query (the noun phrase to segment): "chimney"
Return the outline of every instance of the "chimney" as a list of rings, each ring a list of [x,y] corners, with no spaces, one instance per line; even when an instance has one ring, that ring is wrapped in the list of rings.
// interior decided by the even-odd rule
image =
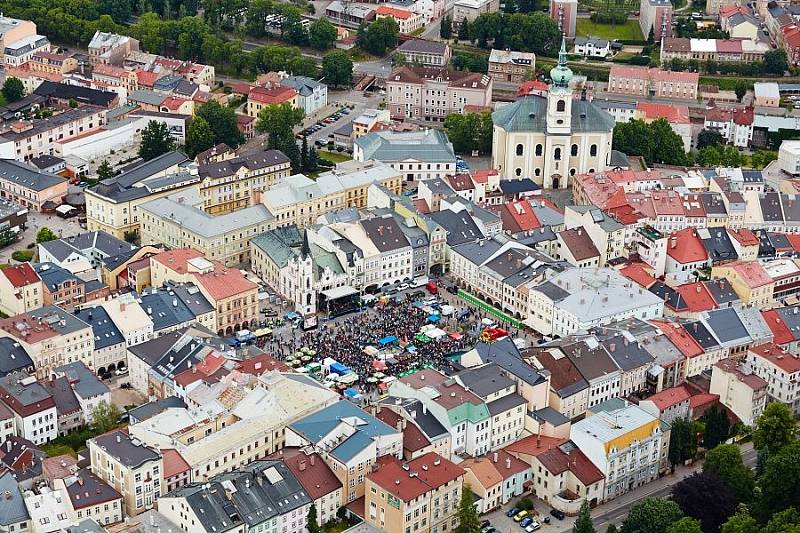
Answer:
[[[396,426],[397,431],[402,431],[403,427],[402,428],[403,424],[402,423],[403,419],[401,417],[401,419],[397,421]]]
[[[305,459],[301,459],[298,464],[299,470],[301,471],[305,471],[306,467],[306,461]]]
[[[615,352],[616,346],[616,344],[614,343],[610,343],[609,346],[609,351],[614,352]]]
[[[313,468],[315,461],[315,456],[313,453],[309,458],[309,463]]]
[[[498,462],[498,458],[499,458],[498,452],[494,452],[493,455],[493,462],[496,463]]]
[[[509,469],[511,468],[511,460],[512,459],[508,458],[506,460],[506,468]]]

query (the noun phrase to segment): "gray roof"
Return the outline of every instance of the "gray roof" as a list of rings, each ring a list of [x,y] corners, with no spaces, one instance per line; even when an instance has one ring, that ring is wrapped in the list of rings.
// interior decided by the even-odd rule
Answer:
[[[187,307],[194,317],[197,317],[211,312],[215,310],[214,306],[205,298],[196,285],[192,284],[182,284],[175,286],[170,285],[170,287],[178,298]]]
[[[127,434],[119,429],[114,431],[98,436],[93,439],[98,446],[125,466],[131,468],[137,468],[150,461],[156,461],[161,457],[156,451],[144,445],[137,440],[133,439]]]
[[[54,305],[48,305],[36,310],[29,312],[29,315],[35,319],[40,319],[62,335],[69,334],[90,327],[90,326],[72,314],[67,312],[59,307]]]
[[[405,52],[414,53],[435,54],[444,55],[448,46],[447,43],[437,41],[433,41],[421,39],[410,39],[400,45],[397,50],[398,52],[407,53]]]
[[[128,351],[152,367],[179,341],[188,328],[184,329],[154,338],[148,341],[129,347]]]
[[[376,160],[384,162],[401,162],[409,159],[414,160],[435,163],[450,163],[455,164],[455,154],[452,146],[444,132],[434,129],[409,132],[398,132],[386,131],[370,133],[356,140],[355,144],[359,146],[363,152],[365,160]]]
[[[41,191],[59,184],[65,182],[66,178],[41,171],[34,167],[14,160],[4,159],[0,159],[0,179],[9,181],[18,186],[36,191]]]
[[[0,495],[3,495],[3,505],[0,505],[0,525],[6,526],[14,525],[19,526],[19,524],[30,519],[23,497],[13,473],[7,470],[6,472],[0,475]]]
[[[599,48],[603,48],[608,47],[609,41],[596,37],[591,36],[585,37],[577,36],[574,42],[575,46],[584,46],[588,44],[593,44],[594,47]]]
[[[705,321],[720,342],[724,343],[747,338],[750,336],[740,320],[734,308],[723,308],[708,312]]]
[[[194,320],[195,316],[178,296],[168,289],[162,288],[149,291],[145,290],[140,296],[141,302],[141,306],[145,311],[153,322],[153,328],[155,332],[160,331]]]
[[[510,393],[496,400],[487,403],[487,407],[491,415],[494,416],[505,412],[516,407],[527,405],[527,401],[523,397],[516,393]]]
[[[644,366],[651,365],[654,361],[654,357],[644,349],[640,343],[630,340],[624,334],[617,337],[611,337],[602,342],[608,354],[621,369],[626,372]]]
[[[551,407],[546,407],[535,411],[532,414],[535,419],[541,422],[546,422],[556,427],[557,427],[570,422],[570,419],[565,416]]]
[[[52,397],[55,403],[57,411],[59,417],[81,412],[81,405],[76,395],[71,386],[68,378],[62,376],[50,381],[43,383],[43,385],[48,391]]]
[[[87,399],[103,395],[110,392],[108,387],[98,379],[98,377],[81,362],[73,362],[54,369],[57,374],[63,373],[69,380],[76,394],[81,397]]]
[[[264,204],[258,204],[232,212],[215,216],[209,214],[198,208],[169,197],[163,197],[145,203],[139,206],[140,210],[145,211],[158,218],[178,224],[182,230],[194,233],[203,237],[210,238],[241,230],[249,226],[264,224],[272,220],[273,216]]]
[[[544,380],[544,376],[541,375],[538,370],[522,359],[518,349],[510,337],[505,337],[492,343],[478,342],[474,348],[479,355],[482,363],[495,363],[505,371],[519,379],[531,385],[536,385]]]
[[[391,405],[402,408],[416,424],[429,440],[434,440],[438,438],[449,434],[447,430],[430,411],[423,407],[423,405],[418,399],[408,398],[387,397],[379,402],[385,405]]]
[[[0,337],[0,377],[2,377],[16,371],[23,370],[32,369],[34,364],[31,358],[26,351],[15,339],[8,337]]]
[[[603,347],[594,347],[589,345],[585,342],[577,342],[577,343],[561,346],[563,350],[584,378],[588,381],[603,377],[618,370],[618,368],[616,364]]]
[[[361,225],[369,238],[375,246],[381,253],[395,251],[409,246],[409,242],[393,217],[380,218],[376,217],[375,218],[367,219],[361,221]]]
[[[71,253],[77,253],[84,256],[86,252],[93,251],[97,251],[107,256],[113,256],[123,253],[135,250],[136,246],[115,237],[103,231],[94,231],[80,234],[38,244],[57,259],[61,261],[65,260]]]
[[[188,161],[187,156],[181,152],[177,151],[171,151],[137,165],[119,175],[104,181],[114,181],[126,187],[130,187],[139,182],[156,174],[163,172],[172,167]]]
[[[494,239],[482,239],[478,241],[468,241],[453,247],[452,252],[458,254],[474,264],[479,265],[486,261],[502,247],[501,243]]]
[[[166,175],[161,175],[172,167],[188,161],[185,155],[180,152],[172,151],[146,162],[139,163],[117,176],[102,181],[93,187],[89,189],[90,193],[116,201],[126,201],[149,196],[155,186],[164,187],[199,181],[201,177],[192,175],[187,172],[180,171]],[[158,178],[152,178],[158,174]]]
[[[290,76],[281,80],[281,86],[294,88],[298,93],[300,95],[304,97],[310,96],[317,88],[324,85],[308,77],[304,76]]]
[[[495,125],[509,132],[546,132],[547,99],[537,95],[531,95],[518,99],[514,102],[492,113],[492,119]],[[580,100],[572,100],[571,127],[572,132],[609,132],[613,130],[615,122],[613,117],[591,102]]]
[[[296,225],[290,225],[277,228],[261,234],[251,239],[250,243],[264,251],[277,266],[281,268],[288,264],[288,260],[299,255],[303,242],[303,235],[298,229]]]
[[[51,399],[51,395],[44,386],[35,380],[26,384],[21,383],[31,377],[27,373],[21,372],[15,372],[4,376],[0,382],[0,386],[5,392],[4,399],[9,406],[16,411],[20,408],[24,408],[32,406],[38,407],[40,403],[46,402]]]
[[[485,238],[485,237],[466,210],[455,212],[451,210],[443,210],[429,215],[434,221],[445,229],[447,233],[447,241],[448,245],[453,246],[467,242],[474,241]]]
[[[89,518],[85,518],[76,524],[70,527],[67,530],[68,533],[105,533],[105,529],[98,524],[95,520]]]
[[[44,81],[35,89],[34,93],[45,97],[63,100],[74,100],[81,104],[87,104],[108,107],[118,98],[117,92],[94,89],[78,85],[74,85],[49,81]],[[79,107],[71,111],[75,111],[86,108]],[[48,120],[51,120],[56,117],[52,117]]]
[[[235,174],[240,168],[246,168],[251,171],[267,168],[278,165],[284,165],[290,162],[288,158],[281,152],[277,150],[261,150],[248,153],[229,159],[221,161],[208,163],[200,166],[198,172],[201,177],[210,177],[215,178],[231,176]]]
[[[176,396],[170,396],[165,398],[149,402],[133,409],[129,411],[130,421],[131,424],[137,423],[153,417],[170,408],[187,408],[186,403],[180,398]]]
[[[492,363],[461,371],[456,376],[461,383],[470,390],[479,396],[485,398],[506,388],[513,387],[515,382],[506,376],[498,365]]]

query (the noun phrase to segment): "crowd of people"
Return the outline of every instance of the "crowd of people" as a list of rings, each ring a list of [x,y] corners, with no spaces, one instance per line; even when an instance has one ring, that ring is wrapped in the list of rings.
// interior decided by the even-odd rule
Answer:
[[[428,342],[416,342],[415,337],[428,322],[429,314],[409,300],[400,303],[391,298],[388,302],[380,303],[364,312],[346,315],[338,320],[321,324],[318,329],[307,332],[294,329],[276,331],[271,339],[266,341],[263,349],[283,360],[305,347],[315,351],[311,361],[322,363],[326,358],[331,358],[349,368],[359,375],[358,386],[363,393],[371,393],[378,385],[367,380],[374,373],[373,364],[374,357],[363,351],[368,346],[378,347],[381,339],[393,336],[397,338],[396,343],[386,348],[397,353],[387,359],[386,375],[396,375],[423,365],[431,365],[437,368],[446,368],[452,364],[446,356],[472,347],[476,338],[471,335],[447,335]],[[413,351],[408,351],[409,345],[413,345]]]

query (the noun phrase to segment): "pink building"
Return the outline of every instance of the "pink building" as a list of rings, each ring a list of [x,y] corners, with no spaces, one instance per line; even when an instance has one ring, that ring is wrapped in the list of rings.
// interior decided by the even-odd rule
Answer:
[[[578,5],[577,0],[550,0],[549,9],[550,17],[558,24],[559,28],[567,38],[575,37],[577,12]]]

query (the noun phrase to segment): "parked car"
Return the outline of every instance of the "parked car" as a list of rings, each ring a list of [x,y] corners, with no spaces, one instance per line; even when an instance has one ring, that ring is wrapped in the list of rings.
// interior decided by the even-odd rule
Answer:
[[[559,520],[564,520],[565,516],[565,513],[559,510],[553,509],[550,512],[551,515]]]
[[[516,515],[516,514],[520,512],[520,509],[515,507],[506,512],[506,516],[508,517],[512,517]]]
[[[451,286],[447,286],[447,291],[452,294],[458,294],[458,287],[455,285],[449,285]]]
[[[526,533],[531,533],[541,528],[541,524],[535,520],[531,520],[533,521],[525,528]]]
[[[521,528],[525,528],[533,522],[533,518],[529,516],[521,520],[519,524]]]
[[[480,524],[481,528],[486,528],[490,526],[491,524],[489,520],[482,520]]]
[[[519,512],[512,519],[516,522],[520,522],[525,518],[526,518],[529,514],[527,510],[523,510]]]

